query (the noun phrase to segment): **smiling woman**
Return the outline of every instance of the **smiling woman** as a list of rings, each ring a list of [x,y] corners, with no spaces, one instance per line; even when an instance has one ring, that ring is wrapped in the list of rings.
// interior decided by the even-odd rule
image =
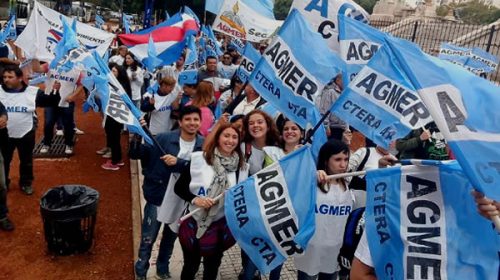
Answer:
[[[190,167],[186,172],[182,172],[174,188],[176,194],[184,200],[190,202],[189,208],[190,212],[200,208],[203,210],[195,212],[192,217],[184,221],[179,228],[179,240],[183,249],[184,263],[180,279],[194,279],[200,265],[202,256],[204,260],[204,279],[216,279],[224,251],[234,245],[235,241],[228,229],[224,213],[224,203],[217,203],[214,198],[232,186],[245,180],[248,175],[248,170],[239,147],[241,139],[239,131],[234,124],[226,123],[220,125],[215,132],[214,137],[209,140],[205,147],[204,152],[196,152],[191,155]]]

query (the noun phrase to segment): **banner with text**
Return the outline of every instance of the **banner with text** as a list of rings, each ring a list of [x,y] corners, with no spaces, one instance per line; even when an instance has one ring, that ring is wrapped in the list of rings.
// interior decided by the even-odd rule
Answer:
[[[354,18],[354,19],[365,23],[369,22],[369,14],[360,6],[353,1],[349,0],[293,0],[292,9],[295,8],[303,15],[312,26],[327,42],[329,47],[333,50],[339,52],[339,41],[338,36],[339,32],[338,27],[338,15],[345,15]]]
[[[423,161],[416,165],[398,167],[368,171],[365,233],[367,237],[377,279],[458,279],[483,280],[497,280],[499,275],[500,261],[499,257],[500,237],[489,221],[478,214],[474,201],[470,194],[472,185],[456,161],[449,162]]]
[[[54,48],[63,36],[62,31],[62,24],[61,17],[65,16],[35,1],[34,7],[27,25],[23,32],[19,35],[15,43],[19,47],[31,58],[36,58],[42,61],[51,61],[54,57]],[[108,49],[115,36],[114,34],[102,30],[77,21],[77,37],[81,44],[89,50],[96,50],[102,57]],[[68,22],[72,22],[73,19],[65,17]]]
[[[260,171],[245,181],[229,189],[225,194],[225,216],[231,232],[240,246],[262,273],[267,274],[274,268],[283,263],[286,259],[303,253],[315,230],[315,215],[314,208],[316,200],[316,167],[315,162],[308,147],[303,147]]]
[[[237,0],[225,0],[212,26],[214,30],[218,31],[236,38],[254,42],[260,42],[271,37],[281,25],[284,21],[274,20],[262,15],[254,10],[249,6],[242,2]]]

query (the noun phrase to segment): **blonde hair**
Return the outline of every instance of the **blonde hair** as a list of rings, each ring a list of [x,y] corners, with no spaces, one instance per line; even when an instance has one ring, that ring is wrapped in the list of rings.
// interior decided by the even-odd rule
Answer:
[[[176,82],[176,80],[172,77],[168,76],[166,77],[165,77],[161,79],[159,85],[160,83],[160,86],[164,84],[168,85],[169,86],[175,86]]]

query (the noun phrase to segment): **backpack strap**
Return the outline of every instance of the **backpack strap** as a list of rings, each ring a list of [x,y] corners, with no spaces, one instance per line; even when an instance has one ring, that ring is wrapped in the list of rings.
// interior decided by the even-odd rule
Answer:
[[[362,161],[356,170],[356,171],[360,171],[364,169],[366,163],[370,155],[370,148],[367,147],[366,149],[366,153]]]

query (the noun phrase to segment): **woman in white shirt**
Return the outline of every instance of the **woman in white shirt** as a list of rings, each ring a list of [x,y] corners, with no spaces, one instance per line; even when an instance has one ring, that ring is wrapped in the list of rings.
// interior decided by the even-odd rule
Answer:
[[[317,171],[318,179],[317,197],[315,210],[316,212],[316,230],[305,251],[304,254],[295,258],[295,264],[298,271],[298,280],[331,280],[336,279],[339,269],[337,258],[342,244],[345,226],[348,217],[354,206],[354,195],[349,189],[344,179],[327,180],[327,176],[335,174],[345,173],[348,165],[350,152],[348,146],[344,143],[338,140],[330,140],[323,145],[319,152]]]
[[[132,93],[132,100],[136,107],[140,109],[141,95],[142,91],[142,87],[144,83],[144,71],[138,66],[138,62],[135,60],[133,55],[130,52],[125,55],[125,68],[130,81]]]

